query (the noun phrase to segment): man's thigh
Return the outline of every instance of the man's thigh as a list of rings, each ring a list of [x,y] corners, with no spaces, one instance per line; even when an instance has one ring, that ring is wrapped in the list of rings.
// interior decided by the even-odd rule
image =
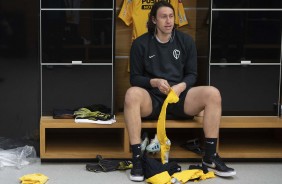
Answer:
[[[142,95],[141,94],[140,101],[141,99],[140,107],[140,111],[141,117],[145,117],[150,115],[151,114],[153,110],[153,107],[152,102],[153,104],[151,97],[149,93],[146,89],[140,88],[139,88]]]
[[[184,110],[185,114],[192,115],[196,115],[202,112],[205,106],[205,97],[204,99],[205,94],[208,90],[209,86],[199,86],[197,87],[193,87],[187,92],[186,97],[184,103]]]

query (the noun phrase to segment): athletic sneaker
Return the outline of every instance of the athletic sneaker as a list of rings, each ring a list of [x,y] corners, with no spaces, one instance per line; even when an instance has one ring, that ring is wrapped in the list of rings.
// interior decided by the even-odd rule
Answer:
[[[141,158],[139,159],[133,159],[133,168],[131,169],[130,176],[130,180],[140,182],[138,181],[143,181],[144,179],[144,174],[142,165],[142,161]]]
[[[144,132],[142,135],[141,140],[142,138],[141,146],[141,150],[142,154],[143,154],[146,148],[149,143],[149,140],[147,132]]]
[[[151,140],[150,144],[146,147],[146,151],[149,153],[155,153],[160,152],[160,147],[161,149],[160,143],[157,137],[157,135],[156,133],[154,139],[151,139]]]
[[[213,170],[216,175],[223,177],[228,177],[236,175],[236,171],[232,168],[226,166],[224,162],[222,160],[216,152],[214,155],[208,158],[203,157],[203,165],[205,165]]]

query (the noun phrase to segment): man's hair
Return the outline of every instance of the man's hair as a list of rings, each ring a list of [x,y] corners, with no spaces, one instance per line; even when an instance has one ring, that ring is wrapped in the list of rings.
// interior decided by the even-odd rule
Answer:
[[[148,20],[147,25],[148,31],[150,34],[154,34],[156,28],[156,24],[153,23],[152,19],[157,17],[157,12],[159,8],[164,7],[168,7],[172,9],[174,13],[175,16],[175,12],[173,6],[168,2],[164,0],[161,0],[157,2],[153,5],[151,10],[148,16]]]

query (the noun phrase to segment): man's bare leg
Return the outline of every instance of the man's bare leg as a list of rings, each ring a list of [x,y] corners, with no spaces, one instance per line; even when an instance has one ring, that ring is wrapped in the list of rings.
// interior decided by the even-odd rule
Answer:
[[[218,137],[219,131],[219,127],[221,115],[221,98],[220,93],[216,88],[209,86],[198,86],[200,87],[195,87],[190,89],[187,94],[185,99],[184,108],[184,112],[190,115],[196,115],[202,111],[203,109],[205,112],[203,118],[203,126],[205,137],[205,157],[214,155],[216,152]]]
[[[142,165],[141,152],[141,117],[145,117],[151,114],[152,110],[152,103],[151,98],[148,92],[145,90],[139,87],[132,87],[127,90],[125,97],[124,108],[124,115],[125,121],[129,135],[130,145],[131,143],[132,157],[133,167],[130,172],[130,180],[135,181],[143,181],[144,179],[144,173]]]
[[[184,112],[190,115],[196,115],[200,113],[200,112],[204,110],[203,119],[203,126],[205,137],[205,154],[203,158],[203,165],[205,165],[213,170],[214,170],[215,174],[223,177],[227,177],[236,175],[236,171],[232,168],[226,166],[225,164],[220,158],[216,151],[217,144],[218,138],[222,107],[221,109],[221,97],[220,93],[216,88],[209,86],[201,86],[195,87],[190,89],[187,94],[185,99],[184,108]]]
[[[151,114],[152,110],[152,103],[151,98],[148,92],[145,90],[141,88],[137,87],[132,87],[127,90],[125,97],[124,108],[124,115],[125,121],[129,135],[130,145],[136,144],[140,144],[141,142],[141,138],[140,140],[141,134],[141,117],[145,117]]]
[[[204,132],[206,137],[209,138],[216,138],[218,137],[220,121],[221,117],[221,97],[220,93],[216,88],[209,86],[201,86],[197,87],[194,87],[189,90],[186,96],[185,102],[184,105],[184,112],[190,115],[196,115],[200,113],[200,112],[204,110],[203,125]]]

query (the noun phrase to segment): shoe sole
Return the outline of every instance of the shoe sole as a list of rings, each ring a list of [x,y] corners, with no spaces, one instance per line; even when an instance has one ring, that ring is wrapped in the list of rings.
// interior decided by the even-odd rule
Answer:
[[[215,175],[222,177],[231,177],[236,175],[236,171],[226,172],[219,171],[215,169],[211,168],[210,168],[213,172],[214,170]]]
[[[144,176],[134,176],[130,174],[130,180],[133,181],[139,182],[144,181]]]

